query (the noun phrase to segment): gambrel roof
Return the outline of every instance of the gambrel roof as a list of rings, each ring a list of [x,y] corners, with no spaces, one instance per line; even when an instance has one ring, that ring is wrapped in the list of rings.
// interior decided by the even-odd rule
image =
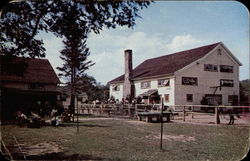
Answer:
[[[1,55],[0,58],[1,71],[0,76],[0,80],[3,81],[19,82],[28,83],[38,83],[55,84],[60,83],[60,81],[51,65],[47,59],[24,58],[20,57],[8,57]],[[19,72],[20,68],[24,68],[23,72],[20,71],[20,74]]]
[[[177,71],[197,60],[200,59],[209,53],[217,46],[221,43],[224,47],[223,43],[219,42],[217,43],[216,43],[200,47],[175,53],[146,60],[135,68],[132,72],[132,80],[138,79],[149,78],[164,75],[172,75]],[[110,81],[109,83],[114,83],[123,82],[124,80],[124,75],[122,75]],[[233,58],[237,60],[235,61],[240,64],[237,59],[234,56]]]

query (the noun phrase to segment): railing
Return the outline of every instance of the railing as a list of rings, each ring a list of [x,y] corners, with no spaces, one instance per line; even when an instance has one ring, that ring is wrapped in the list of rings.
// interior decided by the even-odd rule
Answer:
[[[102,115],[115,116],[123,116],[136,117],[138,112],[153,111],[157,111],[161,110],[160,108],[160,104],[148,104],[150,105],[142,104],[134,104],[136,105],[130,104],[83,104],[78,107],[78,113],[81,114],[94,114],[104,116]],[[250,106],[227,106],[219,105],[221,106],[201,105],[164,105],[168,107],[168,109],[172,109],[172,112],[177,113],[183,116],[183,121],[185,121],[185,117],[190,113],[193,119],[194,114],[205,114],[210,113],[215,115],[215,123],[219,125],[219,113],[227,111],[229,108],[232,109],[238,109],[237,112],[244,114],[249,112],[250,110]],[[77,113],[77,107],[74,112]]]

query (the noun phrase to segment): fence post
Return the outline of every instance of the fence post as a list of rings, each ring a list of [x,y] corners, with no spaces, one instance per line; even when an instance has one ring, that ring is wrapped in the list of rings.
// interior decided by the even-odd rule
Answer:
[[[88,114],[90,114],[90,105],[89,104],[85,107],[87,107]]]
[[[135,105],[135,113],[134,111],[135,115],[133,116],[137,116],[137,102]]]
[[[183,122],[185,122],[185,106],[183,106]]]
[[[220,123],[219,118],[218,110],[218,106],[216,107],[215,108],[215,123],[218,124]]]
[[[118,115],[117,114],[117,108],[115,104],[111,105],[109,105],[108,108],[112,107],[110,108],[112,108],[114,112],[114,116]]]
[[[100,109],[100,116],[102,116],[102,112],[104,104],[101,104]]]
[[[191,112],[192,110],[192,115],[191,116],[193,120],[194,116],[194,106],[192,106],[191,110],[192,108]]]
[[[131,115],[131,105],[133,104],[129,104],[128,108],[129,118]]]

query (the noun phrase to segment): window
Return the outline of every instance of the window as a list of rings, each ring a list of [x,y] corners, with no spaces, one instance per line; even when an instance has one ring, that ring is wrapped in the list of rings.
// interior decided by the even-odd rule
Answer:
[[[220,65],[220,72],[234,73],[233,72],[233,66],[225,65]]]
[[[158,81],[158,87],[169,86],[170,84],[170,80],[168,79],[161,79],[159,80]]]
[[[28,86],[29,90],[44,90],[45,89],[44,84],[36,83],[30,83]]]
[[[169,102],[169,94],[165,94],[164,97],[165,102]]]
[[[66,97],[62,97],[61,100],[62,101],[66,101],[68,99]]]
[[[232,80],[225,79],[221,79],[220,81],[220,85],[226,87],[233,87],[234,85],[234,81]]]
[[[204,71],[218,72],[218,66],[217,65],[209,64],[204,64]]]
[[[193,94],[187,94],[186,97],[186,101],[189,102],[193,102]]]
[[[221,49],[216,50],[218,51],[218,55],[221,55]]]
[[[198,85],[198,81],[197,78],[191,77],[182,77],[182,85]]]
[[[141,87],[142,89],[149,88],[150,88],[150,81],[146,81],[148,82],[141,82]]]
[[[119,85],[115,85],[112,87],[112,91],[120,91],[120,86]]]

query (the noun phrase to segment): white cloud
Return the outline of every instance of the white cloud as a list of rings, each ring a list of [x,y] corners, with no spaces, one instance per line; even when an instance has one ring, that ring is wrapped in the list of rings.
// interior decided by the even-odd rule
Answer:
[[[118,32],[113,32],[109,30],[104,30],[100,35],[91,34],[89,38],[87,43],[89,48],[90,48],[91,54],[88,59],[96,63],[95,65],[90,68],[87,72],[90,75],[94,76],[98,82],[105,84],[109,81],[119,76],[124,73],[124,50],[128,49],[132,49],[133,53],[133,66],[134,68],[139,64],[147,59],[156,57],[164,55],[205,45],[215,42],[210,40],[202,40],[190,34],[185,34],[177,35],[172,37],[168,37],[162,34],[147,34],[144,32],[128,32],[128,29],[124,29]],[[61,66],[63,62],[59,57],[60,56],[60,52],[63,48],[62,39],[55,37],[48,36],[44,41],[45,46],[46,50],[46,57],[50,62],[54,69],[58,73],[55,67]],[[244,65],[244,69],[241,69],[241,73],[243,73],[245,78],[248,73],[245,66],[246,64],[244,60],[241,60]],[[237,47],[237,57],[244,52],[240,53]]]
[[[105,84],[109,81],[115,78],[124,73],[124,50],[128,49],[132,49],[133,53],[133,66],[134,68],[139,64],[147,59],[164,55],[183,50],[189,49],[198,45],[202,45],[204,42],[194,37],[190,34],[184,34],[175,36],[171,38],[167,37],[162,34],[148,34],[144,32],[130,32],[130,29],[125,29],[121,28],[118,33],[116,30],[105,30],[100,34],[90,34],[87,44],[90,49],[91,54],[88,59],[96,63],[95,65],[90,68],[87,72],[90,75],[94,76],[98,82]],[[45,35],[44,44],[46,51],[46,57],[50,62],[57,74],[59,71],[55,68],[62,65],[63,61],[59,58],[60,52],[63,48],[62,39],[49,35]]]
[[[170,52],[175,52],[188,49],[198,45],[201,45],[203,42],[200,40],[193,37],[193,36],[189,34],[185,34],[183,35],[179,35],[174,37],[170,43],[166,45],[166,49]]]
[[[200,45],[204,42],[188,34],[178,35],[170,39],[161,34],[152,34],[150,35],[143,32],[135,32],[128,34],[114,34],[109,31],[105,31],[98,35],[90,35],[88,42],[88,47],[90,48],[91,52],[89,59],[96,63],[87,73],[95,77],[97,81],[99,81],[104,84],[124,73],[124,53],[123,55],[125,49],[132,49],[133,53],[133,66],[134,68],[139,64],[145,60],[151,58],[183,50],[189,49],[193,47],[197,47],[197,45]]]
[[[44,46],[46,49],[46,60],[47,58],[50,62],[52,66],[56,73],[58,73],[58,69],[57,71],[56,67],[62,66],[63,61],[59,58],[60,54],[60,52],[63,48],[62,38],[58,38],[54,36],[50,36],[50,37],[44,39]]]

